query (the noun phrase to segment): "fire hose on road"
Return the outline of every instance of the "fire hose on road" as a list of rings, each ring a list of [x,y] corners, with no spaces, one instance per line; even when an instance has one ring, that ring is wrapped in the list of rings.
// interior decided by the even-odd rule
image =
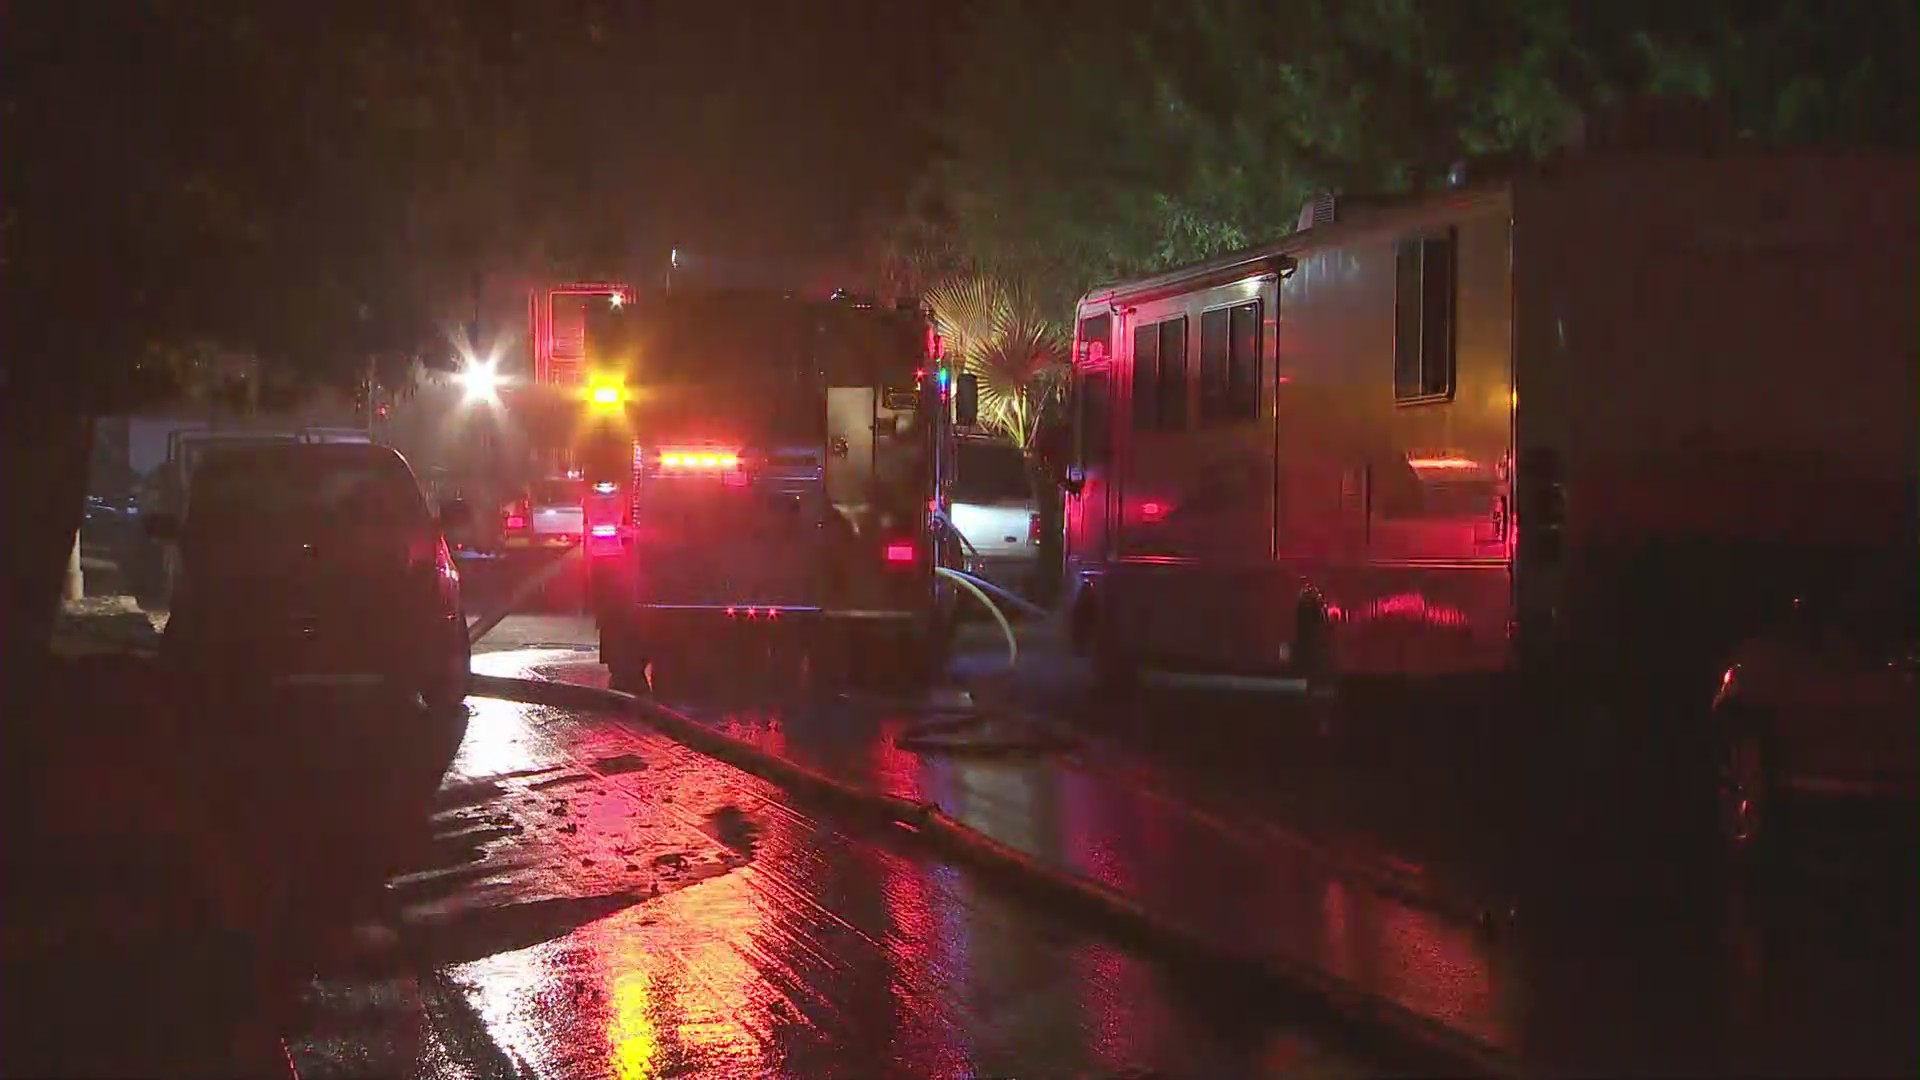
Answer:
[[[939,714],[894,735],[895,747],[922,754],[993,756],[1030,753],[1053,753],[1071,749],[1076,741],[1000,704],[985,709],[976,705],[955,709],[935,709]],[[1046,616],[1046,610],[973,575],[945,567],[935,567],[935,573],[954,582],[987,609],[1003,635],[1008,653],[1007,668],[988,677],[1001,682],[1013,678],[1019,659],[1018,641],[1010,622],[989,591],[1030,613]],[[969,699],[975,698],[978,684],[967,689]]]

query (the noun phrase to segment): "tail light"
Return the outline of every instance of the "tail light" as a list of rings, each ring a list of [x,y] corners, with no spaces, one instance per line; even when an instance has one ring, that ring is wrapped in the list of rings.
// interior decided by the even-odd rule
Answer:
[[[1029,515],[1028,543],[1032,545],[1038,545],[1041,540],[1041,522],[1040,515],[1036,512]]]
[[[891,565],[896,566],[915,563],[917,557],[917,551],[915,545],[909,541],[893,541],[886,546],[885,553],[886,561]]]
[[[460,580],[458,566],[448,546],[437,533],[420,533],[410,540],[408,547],[409,569],[415,580],[429,585],[445,604],[456,594]]]
[[[526,529],[529,525],[530,509],[530,504],[524,500],[520,503],[507,507],[503,512],[503,527],[509,531]]]

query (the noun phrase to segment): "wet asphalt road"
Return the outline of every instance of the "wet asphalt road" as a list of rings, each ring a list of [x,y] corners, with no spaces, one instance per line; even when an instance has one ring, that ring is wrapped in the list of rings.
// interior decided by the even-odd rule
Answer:
[[[1562,1074],[1680,1072],[1698,1075],[1909,1075],[1914,1059],[1915,892],[1912,847],[1877,826],[1838,822],[1802,865],[1759,882],[1720,882],[1683,906],[1635,895],[1630,881],[1566,910],[1567,893],[1528,892],[1541,876],[1592,882],[1594,854],[1572,846],[1546,852],[1514,842],[1528,830],[1500,813],[1515,809],[1470,738],[1451,751],[1397,729],[1353,729],[1330,741],[1286,699],[1188,687],[1148,692],[1132,703],[1074,715],[1067,699],[1055,715],[1079,740],[1069,754],[981,758],[903,752],[896,742],[916,718],[900,707],[846,700],[808,703],[780,686],[779,664],[759,670],[728,656],[665,686],[674,706],[763,749],[886,792],[931,800],[990,835],[1213,932],[1247,952],[1306,961],[1378,996],[1518,1055],[1543,1071]],[[599,684],[605,675],[587,652],[521,653],[516,663],[539,676]],[[1042,682],[1072,665],[1041,655],[1030,660]],[[1015,697],[1045,702],[1049,688],[1031,685]]]
[[[1318,1043],[1272,1006],[1212,987],[1086,933],[1058,915],[1002,893],[885,836],[852,833],[810,814],[777,789],[623,720],[475,698],[465,743],[437,801],[430,826],[368,924],[330,955],[291,1045],[304,1077],[660,1076],[909,1077],[1306,1076],[1367,1074],[1363,1060]],[[519,661],[511,654],[482,658],[482,669],[511,670]]]

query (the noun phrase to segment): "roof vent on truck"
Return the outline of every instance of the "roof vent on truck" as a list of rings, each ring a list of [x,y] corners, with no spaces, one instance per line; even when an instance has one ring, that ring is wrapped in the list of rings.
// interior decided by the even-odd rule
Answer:
[[[1312,196],[1303,206],[1298,217],[1295,231],[1302,231],[1318,226],[1332,224],[1338,220],[1338,197],[1332,192],[1324,192]]]

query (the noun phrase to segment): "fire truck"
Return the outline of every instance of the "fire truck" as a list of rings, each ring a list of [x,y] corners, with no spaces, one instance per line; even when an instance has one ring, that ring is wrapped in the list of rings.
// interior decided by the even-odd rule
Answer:
[[[955,599],[935,568],[958,565],[962,553],[944,514],[956,447],[955,429],[975,424],[977,384],[946,365],[943,346],[919,308],[888,308],[842,297],[823,302],[746,292],[677,293],[591,305],[585,310],[582,449],[591,589],[603,658],[617,687],[641,688],[650,663],[722,640],[789,638],[805,649],[873,660],[895,675],[929,676],[942,666]]]

